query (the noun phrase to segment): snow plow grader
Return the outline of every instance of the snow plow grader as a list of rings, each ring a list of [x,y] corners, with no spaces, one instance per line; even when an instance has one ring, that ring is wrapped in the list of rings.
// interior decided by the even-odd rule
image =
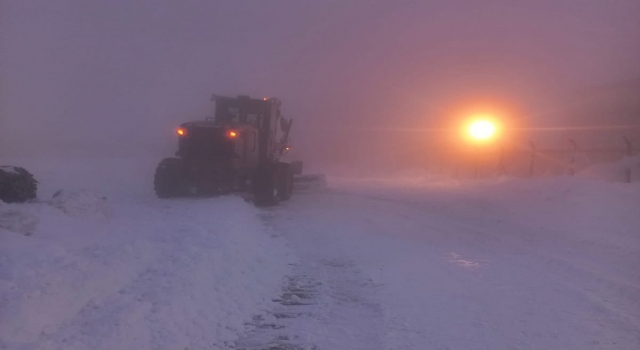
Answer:
[[[275,98],[253,99],[248,96],[228,97],[213,95],[212,99],[215,103],[215,117],[183,123],[176,130],[178,141],[178,149],[174,157],[163,159],[156,168],[154,179],[154,187],[156,195],[161,198],[226,194],[233,192],[243,192],[252,194],[254,203],[259,206],[271,206],[291,198],[294,188],[294,178],[302,173],[302,162],[286,162],[280,159],[291,149],[289,135],[293,121],[282,117],[280,109],[281,101]]]

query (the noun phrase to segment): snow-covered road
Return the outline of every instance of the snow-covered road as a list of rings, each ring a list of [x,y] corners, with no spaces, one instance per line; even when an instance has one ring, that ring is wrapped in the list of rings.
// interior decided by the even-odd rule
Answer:
[[[297,197],[285,206],[269,210],[264,219],[286,238],[299,258],[294,277],[318,284],[306,305],[284,307],[299,317],[273,323],[284,328],[260,333],[262,344],[288,338],[287,344],[325,349],[346,348],[379,349],[630,349],[640,347],[640,244],[639,227],[640,192],[634,187],[573,179],[556,179],[537,182],[514,180],[466,184],[452,182],[334,181],[332,189],[325,193]]]
[[[118,163],[118,167],[106,162],[102,168],[86,163],[72,165],[76,177],[53,172],[57,164],[24,164],[42,177],[41,203],[0,206],[0,348],[17,349],[109,348],[199,349],[203,348],[278,349],[636,349],[640,343],[640,187],[574,178],[556,178],[531,180],[501,179],[462,182],[426,177],[381,180],[333,179],[325,191],[301,193],[279,207],[258,210],[238,197],[174,200],[156,200],[147,181],[154,164]],[[93,204],[92,192],[79,192],[81,197],[55,202],[45,200],[59,187],[73,191],[85,188],[109,196],[106,214]],[[31,236],[20,234],[26,226]],[[122,177],[121,168],[132,169]]]

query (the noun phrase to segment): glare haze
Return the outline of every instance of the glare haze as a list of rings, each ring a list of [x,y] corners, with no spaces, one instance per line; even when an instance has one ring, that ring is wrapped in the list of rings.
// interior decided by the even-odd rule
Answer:
[[[640,349],[640,57],[640,0],[0,0],[0,350],[77,349]]]
[[[309,157],[331,157],[334,152],[325,146],[329,140],[338,149],[353,144],[369,145],[374,139],[369,132],[340,132],[352,128],[433,128],[464,106],[499,104],[537,121],[536,112],[550,96],[640,76],[640,3],[633,0],[601,1],[547,1],[525,2],[503,1],[160,1],[0,1],[1,132],[4,148],[13,152],[54,149],[62,151],[80,149],[119,153],[126,151],[174,147],[174,126],[185,120],[202,118],[209,113],[210,94],[276,96],[282,99],[285,116],[296,118],[293,137],[296,150]],[[396,136],[385,134],[386,142],[392,142]]]

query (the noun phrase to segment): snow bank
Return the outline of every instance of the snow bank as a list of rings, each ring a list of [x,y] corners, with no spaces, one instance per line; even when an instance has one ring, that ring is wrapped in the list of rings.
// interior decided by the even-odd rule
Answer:
[[[38,223],[37,217],[28,213],[15,209],[11,206],[7,205],[0,201],[0,228],[9,231],[29,236],[31,236],[34,232]]]
[[[163,201],[149,198],[146,202],[116,202],[111,220],[102,220],[99,214],[104,204],[101,197],[87,192],[63,192],[49,203],[2,205],[0,219],[0,349],[127,349],[160,348],[184,349],[227,347],[245,328],[245,322],[265,308],[278,293],[290,259],[284,243],[272,237],[261,221],[256,208],[236,196],[201,200]],[[34,217],[40,224],[18,224]]]
[[[66,214],[73,217],[82,217],[99,216],[105,218],[110,218],[112,215],[112,211],[109,205],[106,197],[103,197],[87,190],[76,191],[60,190],[54,194],[52,199],[48,203],[54,207],[59,209]]]

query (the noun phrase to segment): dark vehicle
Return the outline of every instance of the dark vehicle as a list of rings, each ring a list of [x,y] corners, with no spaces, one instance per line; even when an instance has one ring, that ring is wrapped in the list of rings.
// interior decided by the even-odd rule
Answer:
[[[241,191],[253,193],[255,204],[262,206],[274,205],[281,201],[287,200],[292,196],[294,172],[301,173],[301,163],[289,163],[279,160],[289,149],[289,133],[293,122],[282,117],[280,109],[282,103],[276,98],[253,99],[248,96],[239,96],[235,98],[215,96],[211,98],[215,103],[215,117],[203,120],[183,123],[176,131],[178,138],[178,149],[174,158],[167,158],[161,161],[156,169],[154,183],[155,191],[158,197],[165,198],[194,195],[210,195]]]
[[[32,174],[22,167],[8,166],[0,166],[0,201],[8,203],[19,203],[28,201],[36,198],[38,181],[37,182]]]

